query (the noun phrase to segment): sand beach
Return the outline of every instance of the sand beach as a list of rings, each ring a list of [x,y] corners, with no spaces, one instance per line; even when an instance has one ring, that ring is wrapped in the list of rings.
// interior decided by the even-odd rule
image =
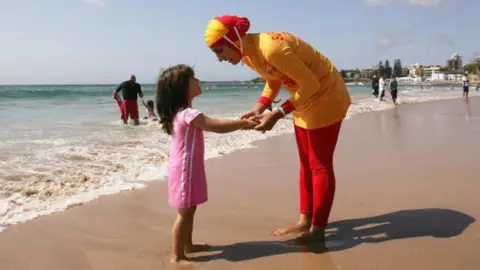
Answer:
[[[480,234],[478,198],[480,168],[477,164],[479,150],[478,137],[480,130],[480,99],[475,98],[467,102],[460,99],[399,106],[392,110],[362,114],[345,121],[336,154],[337,192],[325,245],[303,246],[284,242],[294,236],[276,237],[270,236],[274,229],[295,222],[298,214],[298,202],[296,149],[293,134],[286,134],[258,142],[255,149],[240,150],[220,158],[207,160],[207,174],[209,181],[209,202],[198,209],[194,235],[195,239],[213,245],[209,250],[194,255],[192,265],[179,269],[450,269],[477,269],[480,264]],[[150,183],[146,188],[103,197],[81,206],[9,227],[0,234],[0,264],[2,270],[31,269],[177,269],[168,262],[171,250],[170,232],[175,213],[167,204],[167,184],[164,180]]]

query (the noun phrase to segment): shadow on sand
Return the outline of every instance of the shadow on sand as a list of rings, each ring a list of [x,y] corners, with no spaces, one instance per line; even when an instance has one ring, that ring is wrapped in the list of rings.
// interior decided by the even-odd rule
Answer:
[[[454,210],[444,209],[417,209],[413,210],[404,210],[377,216],[332,222],[327,228],[326,243],[307,246],[293,244],[289,241],[268,241],[242,242],[229,245],[211,247],[210,251],[218,251],[219,253],[197,257],[192,260],[199,262],[204,262],[223,259],[232,262],[236,262],[289,253],[303,253],[307,252],[318,254],[349,249],[364,243],[379,243],[392,240],[422,237],[448,238],[458,236],[471,224],[475,222],[475,218],[463,213]]]

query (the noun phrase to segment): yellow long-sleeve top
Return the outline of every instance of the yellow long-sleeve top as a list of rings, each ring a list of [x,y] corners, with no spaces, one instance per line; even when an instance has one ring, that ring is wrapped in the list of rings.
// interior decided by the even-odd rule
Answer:
[[[266,84],[259,102],[269,105],[278,94],[283,85],[292,96],[282,106],[287,113],[294,111],[294,125],[307,129],[315,129],[331,125],[343,120],[351,103],[351,99],[344,81],[339,73],[329,60],[310,45],[294,35],[283,32],[264,32],[266,33],[248,34],[242,39],[243,47],[243,62],[250,67],[266,80]]]

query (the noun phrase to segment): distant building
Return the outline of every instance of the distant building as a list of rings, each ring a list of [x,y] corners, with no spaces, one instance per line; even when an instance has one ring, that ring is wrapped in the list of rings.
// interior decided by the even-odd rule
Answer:
[[[401,77],[397,78],[397,80],[399,83],[420,83],[422,81],[421,77]]]
[[[423,66],[417,63],[413,65],[412,68],[409,69],[409,71],[408,75],[411,76],[416,77],[420,77],[424,76]]]
[[[446,61],[446,65],[448,69],[448,70],[455,71],[462,70],[463,68],[463,57],[457,53],[454,53],[451,58]]]
[[[440,72],[442,73],[433,73],[429,78],[428,76],[427,80],[432,81],[460,81],[462,78],[463,74],[461,73],[446,73]]]
[[[359,76],[361,78],[369,78],[373,77],[374,73],[375,75],[376,70],[374,69],[362,69],[361,71],[360,69]]]
[[[445,81],[447,77],[446,74],[442,73],[433,73],[432,75],[431,73],[430,80],[435,81]]]
[[[437,65],[432,65],[434,66],[427,66],[423,67],[423,72],[424,76],[429,77],[431,77],[433,73],[434,74],[438,74],[442,69],[442,67]]]

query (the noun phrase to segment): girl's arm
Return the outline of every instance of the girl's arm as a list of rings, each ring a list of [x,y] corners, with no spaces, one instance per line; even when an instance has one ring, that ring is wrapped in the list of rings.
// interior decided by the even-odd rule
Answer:
[[[250,129],[254,127],[260,123],[252,120],[247,119],[233,120],[223,120],[211,118],[202,114],[200,114],[193,119],[191,123],[196,127],[206,131],[218,133],[227,133],[242,129]]]
[[[146,103],[142,97],[141,99],[142,103],[145,108],[148,108]]]

